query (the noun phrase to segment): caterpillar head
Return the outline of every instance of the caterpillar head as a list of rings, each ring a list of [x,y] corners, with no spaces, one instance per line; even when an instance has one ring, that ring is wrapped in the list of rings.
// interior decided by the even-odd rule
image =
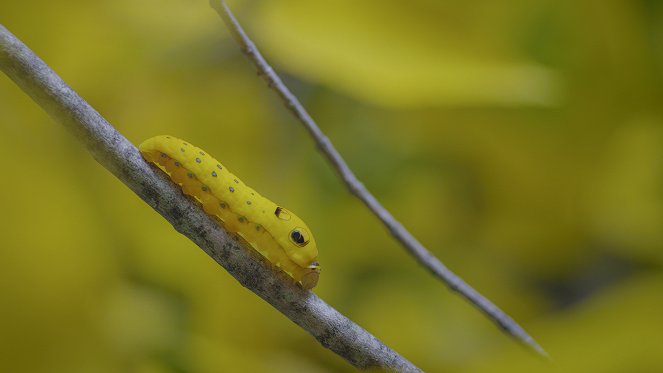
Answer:
[[[319,272],[319,266],[316,261],[318,253],[316,243],[309,228],[301,219],[291,212],[284,208],[280,207],[276,207],[274,213],[277,223],[284,228],[278,231],[283,232],[287,232],[287,234],[282,234],[275,238],[291,260],[303,268],[310,268],[315,272]]]
[[[305,289],[311,289],[316,286],[319,279],[320,273],[320,264],[316,261],[312,263],[306,268],[310,271],[303,275],[300,281],[302,285]]]

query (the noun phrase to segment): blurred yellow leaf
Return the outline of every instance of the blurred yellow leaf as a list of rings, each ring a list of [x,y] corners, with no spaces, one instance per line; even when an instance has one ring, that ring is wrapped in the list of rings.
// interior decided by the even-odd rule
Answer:
[[[512,19],[498,4],[458,3],[444,7],[432,2],[409,4],[406,12],[401,1],[317,1],[290,0],[275,2],[262,2],[256,17],[248,19],[268,57],[287,70],[314,82],[328,86],[367,102],[399,108],[408,108],[444,105],[490,105],[505,106],[524,105],[547,106],[555,104],[558,99],[558,77],[549,69],[525,58],[498,36]],[[497,15],[499,22],[489,24],[496,29],[491,29],[481,24]],[[486,7],[497,12],[490,13]]]

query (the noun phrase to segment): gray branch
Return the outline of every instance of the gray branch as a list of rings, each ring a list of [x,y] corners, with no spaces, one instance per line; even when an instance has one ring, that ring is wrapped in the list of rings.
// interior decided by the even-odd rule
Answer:
[[[512,318],[450,270],[418,241],[409,231],[386,210],[358,179],[328,138],[324,134],[296,97],[287,87],[261,54],[253,42],[248,36],[223,0],[210,0],[210,4],[218,13],[243,52],[249,57],[268,84],[278,95],[286,106],[304,126],[315,142],[318,148],[327,159],[352,194],[364,203],[373,214],[381,221],[396,240],[423,266],[435,276],[445,283],[451,290],[457,292],[492,320],[503,330],[525,346],[546,359],[548,356],[544,349],[519,325]]]
[[[4,27],[0,24],[0,69],[9,77],[54,119],[62,124],[80,140],[96,160],[124,183],[149,205],[170,222],[177,231],[188,237],[224,268],[244,286],[255,293],[313,336],[324,346],[345,359],[357,368],[409,372],[420,372],[418,368],[359,326],[338,312],[313,293],[297,286],[286,275],[272,269],[268,263],[252,251],[241,246],[235,237],[221,228],[195,204],[189,199],[162,173],[153,168],[144,161],[137,149],[71,88],[36,55]]]

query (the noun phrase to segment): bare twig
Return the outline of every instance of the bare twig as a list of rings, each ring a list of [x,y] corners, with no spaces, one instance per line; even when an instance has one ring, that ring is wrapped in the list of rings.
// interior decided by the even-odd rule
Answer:
[[[316,143],[319,149],[331,164],[351,193],[361,200],[387,228],[390,232],[415,259],[435,276],[448,285],[450,289],[457,292],[474,305],[506,332],[538,354],[544,357],[548,356],[541,346],[521,327],[509,316],[445,266],[442,262],[433,255],[399,222],[386,210],[358,179],[341,156],[298,100],[287,87],[263,57],[253,42],[248,36],[223,0],[210,0],[210,4],[219,14],[232,35],[239,45],[241,49],[253,62],[270,87],[279,95],[285,105],[304,126]]]
[[[267,263],[249,250],[240,246],[236,240],[221,228],[161,173],[150,167],[143,159],[136,148],[114,128],[93,108],[75,92],[26,46],[0,24],[0,69],[6,74],[54,119],[60,122],[77,137],[99,163],[110,171],[147,203],[171,223],[176,230],[188,237],[224,268],[244,286],[258,295],[316,338],[322,345],[344,358],[357,368],[412,372],[420,372],[418,368],[363,329],[331,307],[313,293],[296,286],[286,275],[271,269]]]

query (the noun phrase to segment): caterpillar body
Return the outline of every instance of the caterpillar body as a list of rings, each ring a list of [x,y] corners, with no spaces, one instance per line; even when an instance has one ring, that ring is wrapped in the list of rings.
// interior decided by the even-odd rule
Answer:
[[[171,180],[180,186],[184,194],[190,196],[201,205],[205,212],[212,217],[230,232],[238,234],[254,249],[308,290],[313,288],[319,279],[320,267],[317,261],[318,253],[316,243],[306,224],[296,215],[259,194],[226,169],[221,163],[202,150],[180,139],[170,136],[156,136],[141,143],[139,149],[144,158],[157,166],[169,176]]]

